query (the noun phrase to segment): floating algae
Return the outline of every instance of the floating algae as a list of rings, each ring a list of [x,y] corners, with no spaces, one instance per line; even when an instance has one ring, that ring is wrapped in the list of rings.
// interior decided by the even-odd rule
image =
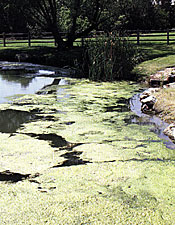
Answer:
[[[0,199],[1,209],[0,220],[5,224],[58,224],[84,224],[173,224],[175,220],[174,210],[175,200],[175,170],[174,166],[175,158],[174,151],[166,147],[163,140],[150,130],[152,125],[145,124],[141,126],[136,123],[127,123],[126,119],[134,115],[129,109],[128,99],[138,90],[139,86],[126,82],[104,83],[91,82],[84,80],[72,80],[74,85],[70,85],[62,96],[70,96],[61,99],[57,98],[57,91],[47,96],[40,95],[27,97],[16,100],[11,108],[38,112],[43,114],[54,116],[54,120],[45,120],[41,118],[22,125],[13,136],[0,132],[0,156],[2,160],[0,166],[0,171],[10,171],[21,174],[30,174],[41,173],[31,182],[27,179],[12,184],[0,182]],[[54,144],[51,138],[50,134],[54,134],[55,140],[61,137],[67,142],[61,146]],[[29,103],[22,106],[22,102]],[[54,87],[56,91],[60,87]]]

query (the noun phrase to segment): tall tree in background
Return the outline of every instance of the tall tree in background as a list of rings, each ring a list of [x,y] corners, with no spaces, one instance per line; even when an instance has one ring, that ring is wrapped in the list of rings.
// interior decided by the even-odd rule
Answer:
[[[154,21],[154,7],[152,3],[152,0],[146,0],[148,1],[142,0],[119,0],[119,4],[120,16],[121,14],[124,19],[125,17],[125,23],[123,26],[124,29],[135,29],[133,30],[139,29],[143,30],[144,29],[150,29],[153,27]]]
[[[167,15],[167,23],[169,28],[173,27],[174,23],[175,19],[174,21],[174,6],[172,5],[172,1],[170,0],[161,0],[161,9],[164,10]]]
[[[156,28],[161,29],[174,28],[175,24],[175,19],[174,15],[175,11],[175,7],[174,4],[171,3],[174,1],[170,0],[154,0],[153,2],[155,10],[155,12],[154,12],[156,20],[155,23]]]
[[[63,48],[72,47],[74,40],[82,37],[88,35],[90,31],[100,29],[109,32],[113,30],[138,29],[158,29],[175,28],[175,6],[171,4],[171,0],[96,0],[0,0],[0,32],[25,32],[32,27],[39,29],[52,32],[58,47],[59,48]],[[66,39],[62,39],[61,31],[66,33]]]
[[[22,0],[0,0],[0,24],[1,24],[0,28],[0,32],[23,32],[27,30],[27,23],[23,14],[22,9],[23,2],[20,1]]]
[[[100,24],[107,20],[111,15],[110,13],[106,16],[105,12],[110,10],[109,9],[115,3],[111,0],[26,0],[26,6],[25,8],[28,16],[37,24],[43,27],[46,27],[52,32],[58,47],[59,48],[72,47],[74,40],[83,36],[86,35],[93,30],[98,28],[99,24]],[[63,22],[65,19],[68,25],[64,27],[67,34],[66,41],[64,41],[61,34]]]

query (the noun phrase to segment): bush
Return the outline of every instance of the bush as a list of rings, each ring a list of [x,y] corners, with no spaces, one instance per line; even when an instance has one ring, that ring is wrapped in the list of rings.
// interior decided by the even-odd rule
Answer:
[[[133,45],[125,38],[112,34],[109,36],[102,36],[94,40],[87,40],[85,43],[85,48],[86,50],[84,56],[86,70],[88,71],[88,79],[96,81],[111,81],[125,79],[131,79],[131,72],[134,67],[138,62],[140,58],[140,54],[138,52],[137,47]]]

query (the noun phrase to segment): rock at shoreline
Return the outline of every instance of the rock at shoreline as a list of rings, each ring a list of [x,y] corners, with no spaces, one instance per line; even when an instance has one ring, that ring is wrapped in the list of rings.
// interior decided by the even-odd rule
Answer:
[[[154,96],[156,92],[160,91],[160,88],[150,88],[146,90],[140,95],[140,102],[142,103],[141,108],[142,112],[145,113],[156,113],[157,111],[155,104],[157,101],[156,97]],[[164,131],[164,134],[168,136],[168,137],[174,141],[175,141],[175,123],[171,123]],[[175,83],[169,83],[171,84],[164,85],[163,88],[175,88]]]
[[[156,101],[156,98],[154,96],[150,96],[141,100],[142,106],[142,111],[146,111],[144,110],[148,111],[152,110],[154,105]]]
[[[171,83],[175,82],[175,68],[167,68],[163,71],[159,71],[155,74],[151,75],[149,81],[150,86],[154,87],[161,86]]]
[[[152,111],[153,107],[156,102],[156,99],[153,94],[159,90],[159,88],[149,88],[140,95],[140,100],[142,104],[141,109],[144,112],[148,112]]]
[[[170,124],[164,131],[164,134],[168,136],[169,136],[169,138],[175,141],[175,123]]]
[[[171,88],[175,89],[175,81],[174,83],[170,83],[166,85],[163,86],[163,88]]]

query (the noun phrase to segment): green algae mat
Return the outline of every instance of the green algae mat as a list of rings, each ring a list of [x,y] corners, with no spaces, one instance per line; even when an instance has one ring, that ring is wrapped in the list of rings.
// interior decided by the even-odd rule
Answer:
[[[157,135],[150,131],[150,126],[146,125],[133,124],[129,122],[133,114],[129,109],[129,99],[140,87],[132,82],[100,83],[83,80],[67,79],[68,85],[48,87],[36,95],[28,95],[17,99],[11,104],[1,104],[0,109],[3,116],[8,115],[8,129],[1,130],[0,135],[0,224],[50,224],[141,224],[170,225],[175,224],[175,150],[168,149]],[[27,120],[19,120],[27,114]],[[15,127],[9,128],[14,123]],[[11,118],[9,112],[13,112]]]

